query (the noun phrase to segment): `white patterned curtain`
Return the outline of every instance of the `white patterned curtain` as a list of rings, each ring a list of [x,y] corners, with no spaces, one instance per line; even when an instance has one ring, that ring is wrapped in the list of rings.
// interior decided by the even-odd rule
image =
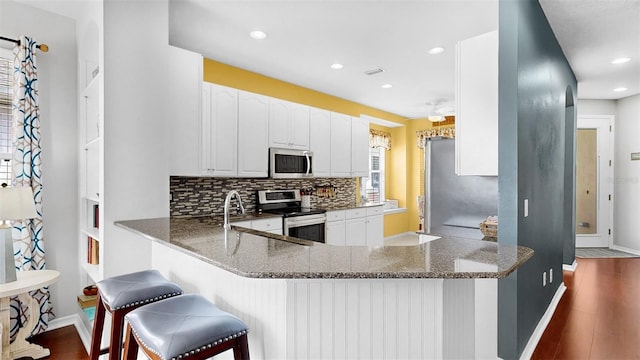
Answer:
[[[373,129],[369,129],[369,148],[383,148],[387,150],[391,150],[391,134],[389,133]]]
[[[14,241],[14,247],[16,267],[19,271],[40,270],[46,269],[43,234],[40,129],[40,117],[38,101],[38,81],[36,61],[36,42],[32,38],[22,36],[18,45],[13,49],[14,59],[13,116],[14,129],[13,144],[13,186],[30,186],[33,190],[36,209],[38,216],[34,219],[14,222],[12,234]],[[31,296],[39,302],[40,314],[30,314],[30,316],[39,316],[39,320],[32,334],[36,334],[44,331],[53,315],[48,287],[29,292]],[[26,306],[21,305],[18,299],[14,298],[11,302],[11,336],[14,337],[19,328],[26,323]]]
[[[417,138],[417,147],[424,150],[425,140],[428,137],[442,136],[443,137],[455,138],[455,127],[450,127],[446,128],[437,128],[424,130],[420,130],[416,132]]]

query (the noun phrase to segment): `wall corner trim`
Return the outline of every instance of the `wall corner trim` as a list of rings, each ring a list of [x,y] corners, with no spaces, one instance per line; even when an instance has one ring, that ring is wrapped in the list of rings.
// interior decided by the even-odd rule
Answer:
[[[572,264],[563,264],[563,270],[566,271],[575,272],[575,271],[577,268],[578,264],[575,258]]]

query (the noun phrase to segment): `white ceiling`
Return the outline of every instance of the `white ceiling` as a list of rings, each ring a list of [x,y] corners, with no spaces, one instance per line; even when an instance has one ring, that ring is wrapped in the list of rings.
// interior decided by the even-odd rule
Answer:
[[[497,0],[367,1],[246,1],[170,0],[170,44],[201,53],[205,57],[265,75],[410,118],[427,116],[432,107],[425,103],[440,99],[448,100],[442,105],[453,110],[454,90],[454,50],[456,41],[497,29]],[[258,29],[265,31],[269,36],[263,41],[249,38],[249,32]],[[439,55],[429,55],[427,51],[436,46],[444,46],[445,52]],[[385,71],[376,75],[365,75],[364,71],[379,67]],[[332,70],[329,66],[335,62],[343,63],[344,69]],[[380,88],[384,84],[394,85],[389,89]]]
[[[617,99],[640,93],[640,0],[540,0],[541,5],[566,56],[578,80],[578,99]],[[612,59],[626,57],[632,58],[630,62],[617,65],[611,64]],[[614,92],[613,88],[625,87],[629,90],[622,92]]]
[[[300,0],[296,1],[258,0],[169,0],[171,8],[170,25],[170,43],[202,53],[205,57],[411,118],[426,116],[431,108],[425,104],[438,99],[446,99],[445,107],[453,108],[454,78],[454,45],[456,41],[489,31],[497,28],[497,0],[384,0],[380,1],[366,0]],[[540,0],[541,5],[578,80],[578,99],[618,99],[640,93],[640,0]],[[79,3],[96,0],[15,0],[74,18]],[[248,32],[259,28],[269,34],[266,40],[258,41],[248,38]],[[627,64],[613,65],[609,62],[620,55],[632,58]],[[426,50],[439,45],[445,47],[445,53],[438,55],[428,55]],[[383,74],[364,76],[363,71],[376,67],[384,68]],[[346,66],[338,71],[328,68],[332,62],[341,62]],[[626,92],[612,92],[613,87],[628,87]],[[394,85],[390,90],[380,88],[387,83]]]

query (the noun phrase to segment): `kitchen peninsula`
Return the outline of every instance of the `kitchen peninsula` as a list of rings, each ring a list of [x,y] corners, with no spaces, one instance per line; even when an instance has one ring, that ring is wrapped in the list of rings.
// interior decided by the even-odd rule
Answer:
[[[533,251],[527,248],[453,237],[443,237],[417,246],[391,247],[334,246],[237,227],[225,232],[216,216],[192,218],[167,218],[121,221],[115,224],[152,240],[152,266],[183,287],[186,292],[198,292],[211,299],[223,309],[237,315],[247,323],[250,329],[250,349],[252,358],[278,359],[331,358],[497,358],[497,279],[506,277],[533,256]]]

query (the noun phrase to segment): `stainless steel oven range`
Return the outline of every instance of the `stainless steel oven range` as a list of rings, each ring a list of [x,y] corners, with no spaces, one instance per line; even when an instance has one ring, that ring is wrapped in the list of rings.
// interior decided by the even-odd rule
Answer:
[[[325,243],[325,237],[326,210],[313,208],[302,208],[300,190],[262,190],[257,192],[257,205],[258,211],[282,215],[283,219],[283,234],[302,239]]]

